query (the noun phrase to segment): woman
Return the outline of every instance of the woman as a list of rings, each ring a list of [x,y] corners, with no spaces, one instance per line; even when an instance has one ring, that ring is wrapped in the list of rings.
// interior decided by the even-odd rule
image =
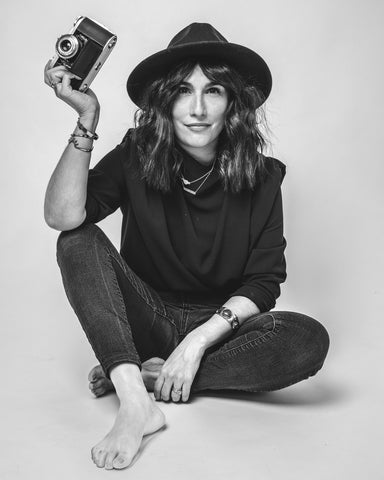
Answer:
[[[323,364],[329,345],[328,334],[322,325],[308,316],[291,312],[271,312],[286,276],[285,270],[281,191],[285,167],[280,161],[262,155],[264,140],[260,130],[260,107],[271,91],[271,72],[259,55],[245,47],[230,43],[210,25],[194,23],[177,34],[167,48],[146,59],[135,68],[127,82],[128,94],[141,109],[136,116],[136,128],[128,131],[121,144],[103,158],[93,170],[88,170],[99,113],[98,99],[90,89],[86,94],[71,90],[70,81],[75,76],[63,68],[46,66],[45,82],[54,88],[56,95],[76,110],[79,116],[78,123],[48,185],[45,204],[45,217],[49,226],[61,231],[58,242],[58,259],[67,295],[100,363],[89,375],[91,389],[97,397],[114,388],[120,400],[120,408],[112,431],[91,450],[96,466],[119,469],[128,466],[137,452],[143,437],[160,429],[165,423],[164,415],[146,391],[153,391],[156,400],[186,402],[192,393],[208,389],[233,389],[256,392],[280,389],[315,374]],[[120,207],[123,215],[120,255],[103,232],[94,224],[113,212]]]

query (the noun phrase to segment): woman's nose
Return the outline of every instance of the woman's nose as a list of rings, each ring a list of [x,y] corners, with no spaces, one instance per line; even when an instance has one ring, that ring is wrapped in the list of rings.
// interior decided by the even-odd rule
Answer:
[[[191,100],[190,111],[191,116],[200,117],[204,117],[206,114],[206,107],[203,95],[197,94],[193,96]]]

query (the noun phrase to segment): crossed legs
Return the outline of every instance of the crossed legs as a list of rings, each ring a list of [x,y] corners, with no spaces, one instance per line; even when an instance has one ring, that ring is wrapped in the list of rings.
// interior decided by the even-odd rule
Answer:
[[[114,387],[121,403],[114,425],[106,437],[92,449],[92,457],[97,466],[108,468],[123,468],[129,465],[137,452],[143,436],[161,428],[165,422],[164,415],[148,394],[161,368],[162,363],[175,348],[179,340],[177,319],[171,316],[158,294],[135,275],[100,229],[92,224],[59,235],[57,256],[68,298],[89,340],[101,366],[92,370],[90,374],[91,388],[97,396]],[[216,346],[204,356],[192,387],[192,392],[208,389],[224,389],[228,388],[252,391],[264,391],[282,388],[314,374],[321,367],[327,353],[329,340],[325,329],[316,321],[304,315],[291,312],[268,312],[248,319],[228,341]],[[205,312],[208,320],[213,310]]]

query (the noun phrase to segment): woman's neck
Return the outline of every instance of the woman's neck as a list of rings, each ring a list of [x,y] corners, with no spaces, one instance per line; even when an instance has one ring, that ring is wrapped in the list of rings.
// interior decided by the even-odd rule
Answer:
[[[180,148],[184,149],[191,157],[199,163],[204,166],[211,166],[215,158],[216,154],[216,148],[212,148],[206,149],[189,147],[181,146],[180,144]]]

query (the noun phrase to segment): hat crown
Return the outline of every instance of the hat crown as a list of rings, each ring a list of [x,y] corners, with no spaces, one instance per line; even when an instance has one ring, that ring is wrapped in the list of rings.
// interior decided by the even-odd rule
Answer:
[[[199,43],[213,42],[214,43],[228,43],[228,41],[211,25],[207,23],[199,23],[195,22],[186,27],[173,37],[168,46],[168,49],[170,49],[187,45]]]
[[[144,96],[147,86],[155,80],[166,76],[179,64],[189,58],[203,58],[212,59],[216,62],[221,62],[234,68],[243,78],[246,83],[257,87],[262,93],[259,100],[258,107],[266,100],[270,93],[272,85],[272,79],[270,71],[262,57],[252,50],[244,46],[230,42],[210,24],[194,22],[184,28],[174,36],[166,48],[152,55],[140,62],[131,73],[127,81],[127,91],[132,100],[141,108],[144,104]]]

